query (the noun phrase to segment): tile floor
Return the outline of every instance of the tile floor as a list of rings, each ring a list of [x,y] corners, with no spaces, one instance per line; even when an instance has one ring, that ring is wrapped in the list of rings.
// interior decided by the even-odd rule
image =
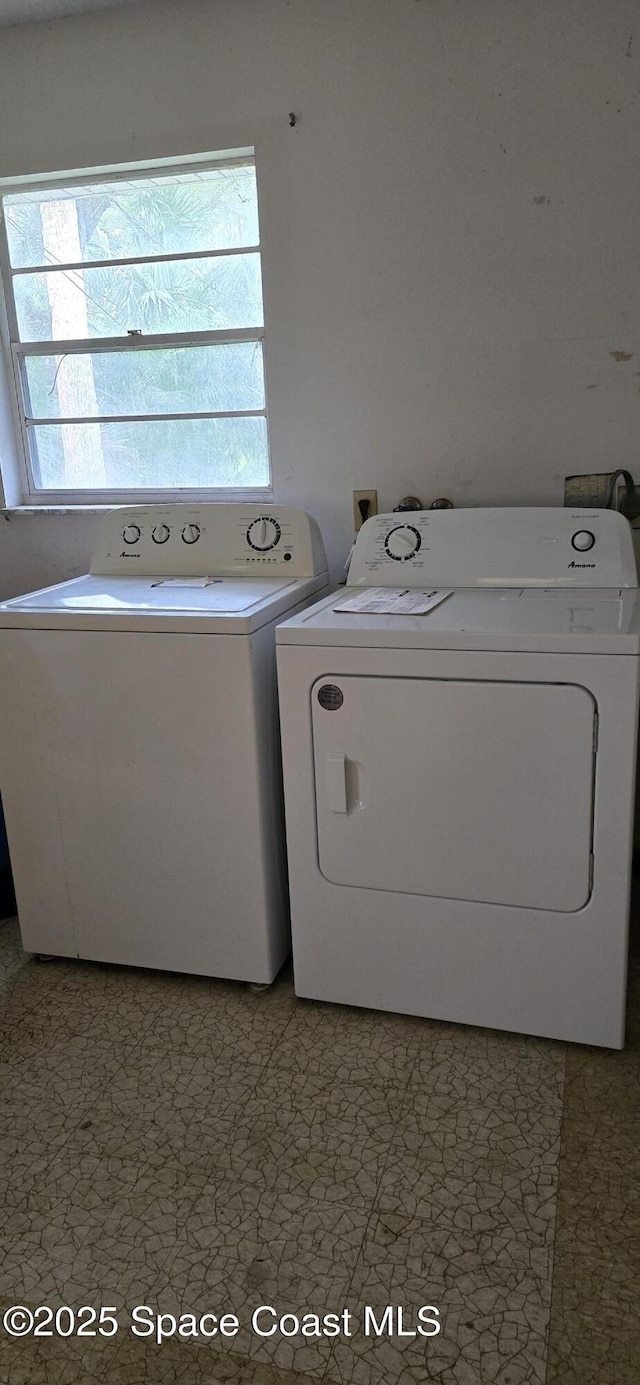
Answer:
[[[113,1306],[121,1324],[117,1337],[12,1339],[0,1328],[1,1385],[138,1385],[200,1385],[314,1385],[420,1385],[640,1385],[640,962],[632,964],[628,1044],[622,1054],[296,1000],[287,974],[266,994],[228,983],[62,961],[40,964],[22,954],[16,923],[0,925],[0,1305]],[[235,1313],[241,1322],[237,1336],[207,1342],[169,1339],[159,1346],[131,1335],[126,1309],[138,1303],[166,1313]],[[261,1303],[289,1313],[350,1311],[351,1337],[259,1337],[250,1331],[251,1312]],[[405,1308],[405,1327],[424,1302],[440,1308],[443,1330],[437,1337],[375,1337],[362,1331],[366,1305],[381,1319],[386,1305]]]

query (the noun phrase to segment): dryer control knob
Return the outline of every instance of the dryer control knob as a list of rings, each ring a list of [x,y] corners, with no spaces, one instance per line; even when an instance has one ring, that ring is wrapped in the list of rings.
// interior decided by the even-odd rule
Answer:
[[[384,546],[386,554],[395,561],[407,561],[414,557],[421,547],[421,534],[414,525],[404,524],[395,527],[388,532],[384,541]]]
[[[200,527],[196,524],[187,524],[183,527],[182,534],[182,539],[185,543],[190,544],[197,542],[200,536]]]
[[[155,526],[152,532],[152,540],[157,544],[163,544],[170,538],[170,529],[165,523]]]
[[[572,545],[574,549],[580,552],[585,552],[590,550],[596,544],[595,535],[590,531],[583,530],[575,533],[571,540]]]
[[[126,544],[133,544],[137,543],[141,535],[141,530],[136,524],[130,524],[125,526],[122,536],[123,540]]]

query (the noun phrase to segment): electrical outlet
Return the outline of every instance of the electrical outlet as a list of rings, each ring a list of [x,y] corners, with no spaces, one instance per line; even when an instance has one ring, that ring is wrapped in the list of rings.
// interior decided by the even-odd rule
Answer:
[[[378,513],[377,489],[371,489],[369,490],[357,490],[353,492],[353,511],[354,529],[356,533],[362,526],[365,520]],[[363,513],[360,507],[361,502],[368,502],[368,507]]]

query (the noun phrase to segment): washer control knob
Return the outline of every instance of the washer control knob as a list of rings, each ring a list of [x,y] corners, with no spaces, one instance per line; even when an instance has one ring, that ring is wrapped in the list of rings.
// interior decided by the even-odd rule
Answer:
[[[152,540],[157,544],[163,544],[170,538],[170,528],[165,524],[163,523],[155,526],[152,532]]]
[[[575,533],[572,537],[571,542],[574,549],[580,552],[585,552],[590,550],[596,544],[595,535],[590,531],[582,530]]]
[[[182,532],[182,539],[184,543],[191,544],[196,543],[201,535],[200,526],[193,523],[184,525]]]
[[[281,527],[277,520],[269,516],[261,516],[250,524],[246,534],[247,541],[254,550],[261,552],[265,552],[275,547],[281,538]]]
[[[418,529],[411,525],[405,524],[391,529],[387,534],[384,541],[385,550],[388,556],[396,561],[407,561],[414,557],[421,547],[421,535]]]
[[[129,524],[125,526],[122,534],[123,540],[128,545],[137,543],[141,535],[141,531],[138,525],[134,524]]]

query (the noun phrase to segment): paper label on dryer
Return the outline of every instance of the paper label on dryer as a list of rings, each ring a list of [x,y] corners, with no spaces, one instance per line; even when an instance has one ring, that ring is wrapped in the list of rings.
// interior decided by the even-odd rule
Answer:
[[[426,614],[452,594],[452,590],[438,590],[424,591],[417,589],[367,588],[333,608],[338,613],[418,615]]]

